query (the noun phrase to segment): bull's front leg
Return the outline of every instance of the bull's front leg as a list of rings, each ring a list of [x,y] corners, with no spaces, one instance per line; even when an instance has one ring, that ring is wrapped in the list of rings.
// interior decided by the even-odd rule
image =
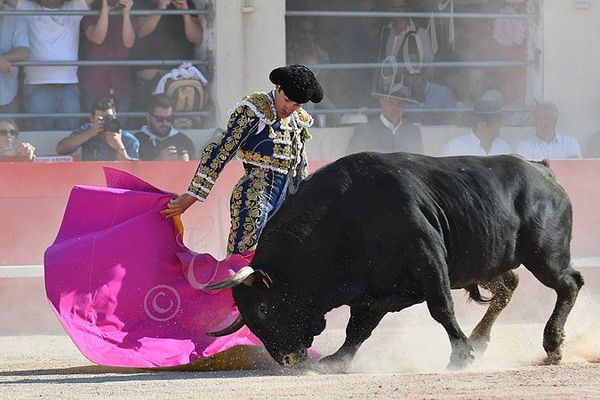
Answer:
[[[453,307],[453,302],[451,297],[449,287],[447,291],[440,287],[442,291],[434,294],[430,294],[426,301],[431,315],[435,320],[443,326],[447,333],[449,338],[452,350],[448,369],[455,370],[460,370],[470,365],[474,358],[474,350],[469,340],[465,335],[458,324],[455,317]]]
[[[330,367],[334,367],[341,372],[345,371],[350,364],[359,348],[366,339],[370,337],[372,332],[387,312],[378,310],[365,306],[352,306],[350,319],[346,328],[346,340],[337,352],[321,360],[322,363],[326,363]]]
[[[455,370],[462,369],[470,365],[474,359],[474,350],[469,340],[461,329],[455,317],[453,301],[451,295],[450,283],[447,266],[441,258],[438,263],[432,263],[428,267],[417,270],[425,295],[425,299],[431,316],[444,327],[448,335],[452,350],[449,363],[448,368]],[[443,254],[443,252],[439,251],[429,254]]]

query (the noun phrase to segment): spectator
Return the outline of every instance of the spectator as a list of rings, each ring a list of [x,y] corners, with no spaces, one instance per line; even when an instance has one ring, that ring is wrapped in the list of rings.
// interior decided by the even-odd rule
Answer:
[[[470,155],[478,156],[508,154],[512,153],[510,145],[506,139],[499,137],[502,120],[502,110],[501,103],[491,100],[481,100],[475,103],[473,113],[472,132],[452,138],[446,143],[441,152],[441,156]]]
[[[454,79],[456,93],[458,97],[459,101],[458,105],[462,107],[473,107],[476,102],[480,100],[489,100],[498,102],[504,105],[504,97],[501,91],[495,88],[494,79],[491,71],[481,68],[471,68],[461,69],[461,74]]]
[[[113,6],[109,6],[107,0],[95,0],[92,5],[93,9],[100,9],[99,16],[85,16],[81,22],[81,48],[80,55],[83,60],[128,60],[129,50],[135,43],[135,34],[131,19],[130,12],[134,0],[120,0]],[[129,68],[125,66],[105,65],[101,66],[85,66],[80,69],[81,91],[81,109],[89,110],[94,99],[106,97],[114,99],[116,108],[121,112],[127,112],[129,108],[130,78]],[[108,15],[115,8],[122,8],[122,15]]]
[[[589,138],[585,153],[585,157],[588,158],[600,158],[600,132],[596,132]]]
[[[92,0],[9,0],[9,2],[19,10],[30,11],[54,11],[57,15],[46,15],[26,16],[30,43],[30,60],[35,61],[70,61],[78,59],[79,36],[79,26],[83,15],[61,15],[62,11],[88,10]],[[35,113],[80,113],[77,66],[29,66],[24,68],[25,74],[25,106],[28,112]],[[30,129],[35,130],[48,130],[54,128],[61,130],[68,130],[75,124],[78,118],[63,118],[59,119],[43,117],[45,118],[32,118]]]
[[[35,147],[29,143],[18,143],[16,142],[19,132],[17,125],[14,120],[6,118],[0,118],[0,160],[5,161],[31,161],[35,159]]]
[[[139,142],[130,132],[121,129],[119,121],[116,117],[116,110],[113,100],[108,98],[96,99],[92,104],[90,121],[81,126],[57,144],[56,151],[58,155],[69,155],[81,147],[82,151],[82,161],[121,161],[139,158]]]
[[[142,127],[140,132],[135,135],[140,144],[140,159],[145,160],[179,160],[188,161],[195,158],[195,147],[190,138],[183,133],[177,130],[173,125],[173,109],[171,99],[165,94],[155,94],[149,99],[146,116],[146,125]]]
[[[17,95],[18,89],[18,67],[15,67],[11,64],[14,62],[27,60],[29,56],[29,41],[25,21],[19,16],[14,16],[0,15],[0,57],[0,113],[18,113],[18,107]],[[13,10],[14,8],[0,0],[0,10],[5,11]]]
[[[408,89],[405,87],[401,87],[392,92],[375,93],[379,99],[382,111],[378,118],[366,124],[357,126],[354,133],[349,142],[347,153],[353,153],[365,151],[390,152],[404,151],[414,153],[423,153],[423,146],[421,134],[419,127],[410,123],[403,118],[406,103],[412,101],[408,97]]]
[[[443,85],[429,81],[424,72],[424,68],[418,64],[414,64],[409,68],[405,69],[403,77],[405,85],[410,89],[411,97],[418,103],[407,106],[407,110],[449,109],[454,109],[456,106],[456,99],[452,89]],[[448,113],[436,112],[427,113],[425,112],[409,113],[408,117],[412,122],[426,124],[433,124],[448,123],[450,119]],[[419,60],[417,54],[413,53],[409,60]]]
[[[134,28],[138,39],[130,54],[130,58],[137,60],[194,60],[194,47],[201,42],[203,34],[202,26],[197,15],[157,15],[141,16],[134,20]],[[135,82],[134,93],[134,106],[137,111],[145,109],[145,102],[149,98],[161,77],[165,73],[172,68],[162,65],[144,65],[135,68],[134,75]],[[141,0],[136,3],[136,9],[180,10],[195,9],[194,3],[190,0]]]
[[[517,153],[529,160],[556,159],[563,159],[582,158],[582,154],[579,142],[576,138],[560,133],[556,132],[558,109],[554,103],[548,102],[536,105],[533,112],[534,124],[536,131],[536,135],[522,141],[518,144]]]
[[[423,61],[428,62],[434,61],[434,54],[431,40],[426,30],[422,27],[418,27],[412,19],[405,16],[394,18],[391,22],[383,26],[380,32],[379,53],[380,61],[393,56],[398,63],[404,61],[404,47],[405,43],[410,36],[415,37],[419,44],[420,52]],[[391,11],[405,13],[411,12],[409,0],[391,0]]]

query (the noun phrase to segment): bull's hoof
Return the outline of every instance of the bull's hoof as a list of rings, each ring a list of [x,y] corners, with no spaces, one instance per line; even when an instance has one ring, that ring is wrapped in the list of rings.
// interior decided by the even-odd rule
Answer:
[[[469,339],[474,350],[476,356],[478,357],[483,355],[487,349],[489,342],[489,336],[488,338],[477,336],[473,337],[472,335]]]
[[[284,356],[280,364],[284,367],[288,368],[295,367],[303,362],[307,359],[307,350],[302,350],[304,351],[300,351],[288,354]]]
[[[546,364],[551,365],[556,365],[560,363],[562,359],[562,353],[561,349],[557,349],[557,350],[549,352],[547,352],[547,357],[545,361]]]
[[[346,355],[340,355],[337,353],[335,353],[322,359],[315,365],[315,369],[319,372],[324,373],[346,373],[349,371],[350,367],[353,357]]]
[[[454,352],[451,354],[450,361],[447,367],[448,370],[455,371],[459,371],[464,369],[471,365],[475,358],[474,351],[473,350],[466,352]]]

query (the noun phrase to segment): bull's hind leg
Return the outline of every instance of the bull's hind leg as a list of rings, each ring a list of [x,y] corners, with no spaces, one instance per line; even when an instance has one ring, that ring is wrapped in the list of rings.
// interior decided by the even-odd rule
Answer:
[[[554,268],[547,266],[542,267],[525,264],[526,267],[545,285],[555,290],[557,294],[557,298],[553,312],[546,325],[544,331],[543,347],[547,354],[547,362],[553,364],[559,363],[562,358],[562,347],[564,339],[564,326],[568,316],[573,307],[580,289],[584,283],[583,278],[579,272],[570,267],[562,268]]]
[[[490,339],[492,327],[500,313],[508,304],[519,282],[518,275],[512,271],[509,271],[486,283],[480,285],[492,293],[492,298],[485,314],[473,330],[469,338],[475,350],[479,354],[483,354],[487,348]]]
[[[544,334],[543,347],[547,354],[547,361],[552,364],[560,363],[562,356],[562,347],[564,339],[564,326],[568,316],[573,307],[580,289],[584,283],[583,278],[579,272],[569,267],[558,279],[554,288],[557,293],[557,300],[553,312],[544,329]]]
[[[358,349],[365,340],[370,337],[372,332],[387,312],[378,310],[365,306],[351,306],[351,315],[346,330],[346,340],[336,353],[324,358],[322,361],[329,364],[337,363],[340,370],[345,370],[352,360]]]

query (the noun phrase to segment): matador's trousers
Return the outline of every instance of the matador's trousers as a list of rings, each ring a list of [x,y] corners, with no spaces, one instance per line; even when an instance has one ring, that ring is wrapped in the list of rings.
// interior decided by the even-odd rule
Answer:
[[[268,220],[278,209],[284,199],[288,184],[288,175],[262,167],[244,164],[245,174],[238,182],[234,188],[231,196],[230,203],[231,227],[228,240],[228,254],[241,254],[253,248],[257,243],[260,235]]]

